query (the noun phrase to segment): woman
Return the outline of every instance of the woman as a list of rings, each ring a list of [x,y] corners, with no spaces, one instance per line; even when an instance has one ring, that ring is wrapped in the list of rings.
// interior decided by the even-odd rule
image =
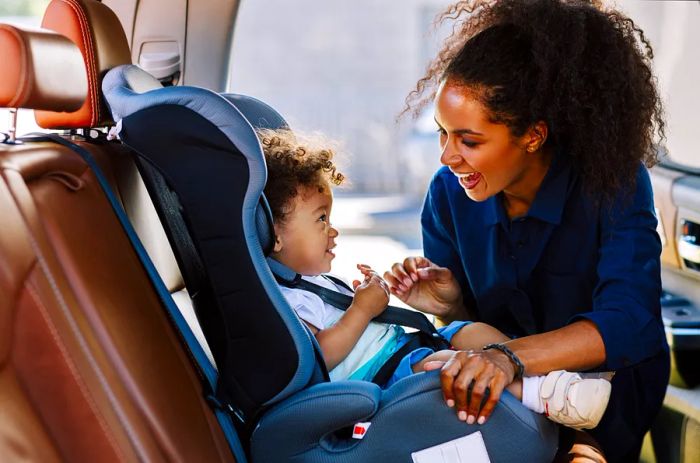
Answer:
[[[587,371],[615,371],[609,405],[600,424],[587,435],[562,432],[570,439],[561,443],[566,452],[574,441],[590,443],[579,452],[594,452],[598,461],[637,461],[643,437],[662,404],[669,373],[668,349],[660,316],[660,248],[650,182],[646,168],[658,161],[651,141],[664,133],[661,105],[650,68],[652,52],[641,30],[619,12],[601,10],[597,2],[577,0],[460,1],[442,15],[458,20],[456,28],[409,99],[409,105],[432,87],[444,167],[432,179],[422,215],[425,257],[409,257],[384,275],[393,293],[411,306],[437,316],[444,323],[459,319],[484,321],[503,332],[505,343],[481,351],[457,352],[441,369],[444,398],[466,422],[485,422],[503,391],[518,375],[542,375],[554,370]]]

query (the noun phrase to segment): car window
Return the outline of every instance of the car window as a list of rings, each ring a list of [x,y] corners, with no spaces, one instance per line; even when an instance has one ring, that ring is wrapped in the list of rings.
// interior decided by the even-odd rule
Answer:
[[[42,16],[50,0],[2,0],[0,3],[0,23],[10,24],[22,27],[40,27]],[[17,118],[17,134],[20,135],[34,131],[39,130],[39,128],[36,124],[32,110],[21,109],[18,113]],[[10,111],[8,109],[0,108],[0,131],[6,131],[9,126]]]
[[[228,90],[257,97],[270,104],[284,116],[295,130],[319,131],[341,142],[348,158],[340,164],[350,184],[337,190],[332,220],[341,232],[334,272],[347,274],[342,264],[348,254],[347,272],[358,273],[353,267],[357,259],[367,258],[369,264],[380,265],[405,256],[406,252],[416,253],[421,248],[418,216],[424,194],[433,173],[439,166],[438,140],[431,109],[427,107],[417,120],[405,116],[398,124],[396,118],[404,106],[404,100],[424,71],[426,63],[436,53],[441,33],[429,34],[434,18],[445,6],[444,0],[417,0],[330,2],[315,0],[251,0],[241,2],[234,38]],[[356,244],[358,249],[347,250]]]
[[[418,218],[422,198],[431,176],[439,166],[439,151],[431,107],[426,107],[415,120],[405,116],[397,125],[395,117],[402,110],[405,97],[413,88],[446,31],[430,32],[434,17],[447,5],[444,1],[418,0],[331,2],[316,0],[250,0],[241,2],[233,43],[228,90],[261,98],[280,111],[294,129],[320,131],[342,141],[350,156],[344,170],[351,183],[339,193],[334,221],[345,235],[344,245],[356,239],[358,248],[351,251],[352,256],[364,256],[371,237],[384,239],[399,246],[394,256],[398,257],[406,250],[417,253],[421,247]],[[694,134],[700,124],[700,90],[700,63],[695,56],[700,36],[700,2],[680,2],[621,0],[616,4],[637,22],[653,45],[655,53],[654,67],[665,103],[668,123],[666,149],[672,161],[687,166],[700,168],[700,151]],[[344,250],[340,249],[335,263],[341,263]],[[348,272],[352,267],[350,259],[346,263]]]
[[[700,1],[653,1],[623,0],[617,2],[620,8],[633,18],[644,31],[654,48],[654,69],[665,105],[667,124],[667,136],[666,149],[671,160],[675,163],[696,169],[700,167],[700,152],[697,131],[700,126],[700,113],[697,109],[700,105],[700,62],[698,58],[698,45],[700,41]]]

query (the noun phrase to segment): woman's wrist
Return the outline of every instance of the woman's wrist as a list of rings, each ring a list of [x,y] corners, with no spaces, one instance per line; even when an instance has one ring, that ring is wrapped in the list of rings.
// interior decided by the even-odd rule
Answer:
[[[525,366],[515,352],[512,351],[509,347],[502,343],[493,343],[486,345],[482,348],[484,351],[493,349],[498,351],[502,353],[509,360],[513,367],[514,371],[514,379],[522,378],[525,372]]]
[[[468,311],[464,305],[461,297],[456,301],[445,305],[438,311],[436,311],[435,315],[438,321],[444,325],[447,325],[454,321],[461,320],[468,320]]]

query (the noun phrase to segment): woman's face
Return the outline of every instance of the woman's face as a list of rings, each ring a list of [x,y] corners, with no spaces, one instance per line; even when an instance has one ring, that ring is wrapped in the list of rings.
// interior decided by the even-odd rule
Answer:
[[[449,167],[456,176],[469,198],[475,201],[483,201],[502,191],[517,196],[522,195],[531,196],[533,186],[535,191],[540,184],[534,185],[532,180],[539,175],[532,175],[532,165],[536,160],[532,134],[530,130],[520,137],[514,137],[506,125],[491,122],[486,108],[478,99],[475,90],[447,79],[440,86],[436,95],[435,119],[439,127],[441,154],[441,163]]]

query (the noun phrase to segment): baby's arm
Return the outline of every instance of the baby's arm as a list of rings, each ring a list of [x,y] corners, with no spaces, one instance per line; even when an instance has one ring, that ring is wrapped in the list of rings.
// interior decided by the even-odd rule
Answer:
[[[373,318],[384,311],[388,303],[389,298],[387,285],[378,275],[374,274],[365,278],[364,282],[357,281],[353,282],[356,291],[352,303],[337,323],[330,327],[322,330],[316,330],[312,329],[321,348],[327,368],[331,370],[346,358]]]

